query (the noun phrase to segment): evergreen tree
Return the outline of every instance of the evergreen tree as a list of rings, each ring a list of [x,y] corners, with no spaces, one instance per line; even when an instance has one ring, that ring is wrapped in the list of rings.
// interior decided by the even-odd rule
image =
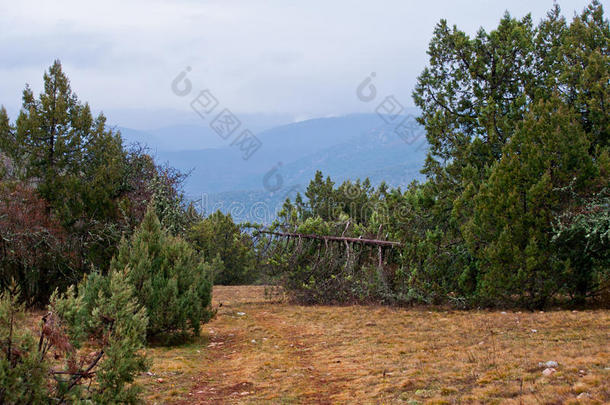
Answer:
[[[581,196],[575,196],[573,206],[566,209],[556,216],[553,231],[553,246],[558,249],[560,258],[566,261],[566,268],[564,274],[565,290],[574,300],[575,304],[584,304],[589,297],[597,298],[606,303],[610,302],[610,249],[610,197],[610,190],[607,186],[598,193],[594,193],[583,200]],[[606,155],[606,169],[602,176],[606,185],[610,183],[610,166]],[[575,193],[571,184],[568,191]]]
[[[54,296],[48,312],[42,317],[40,332],[36,336],[27,324],[24,309],[15,286],[0,293],[0,396],[0,403],[7,404],[70,403],[138,403],[141,388],[133,382],[139,374],[147,369],[147,360],[142,352],[147,322],[146,311],[136,302],[132,286],[128,283],[125,272],[115,272],[106,278],[96,273],[79,284],[77,294],[73,285],[63,296]],[[82,350],[83,343],[87,345],[87,350]]]
[[[50,366],[47,359],[41,357],[37,347],[37,341],[33,333],[23,326],[25,319],[25,311],[23,305],[19,303],[19,293],[2,290],[0,294],[0,403],[4,404],[41,403],[47,403],[51,400],[47,385],[47,380]]]
[[[147,330],[148,336],[164,333],[184,332],[190,330],[193,334],[198,335],[201,323],[209,320],[213,314],[211,309],[212,279],[212,270],[210,265],[205,263],[200,255],[194,251],[188,243],[179,237],[172,236],[162,227],[151,205],[142,223],[130,240],[124,239],[120,244],[118,254],[113,260],[110,267],[113,272],[129,268],[128,277],[136,292],[138,302],[147,309],[150,321]]]
[[[12,173],[13,163],[6,152],[15,142],[14,139],[14,129],[11,124],[6,110],[4,106],[0,106],[0,181],[10,177]]]
[[[608,101],[610,97],[610,25],[607,18],[604,18],[604,11],[600,1],[594,0],[589,5],[580,15],[575,17],[566,33],[561,48],[561,54],[564,58],[561,71],[560,81],[562,90],[567,103],[579,113],[582,127],[589,134],[591,145],[593,149],[610,147],[610,112],[608,108]],[[597,154],[602,150],[598,149]]]
[[[198,223],[194,224],[188,234],[189,241],[202,253],[205,258],[216,259],[214,279],[214,284],[225,285],[232,285],[247,284],[255,281],[256,276],[255,272],[252,241],[247,234],[242,233],[240,226],[234,223],[230,214],[225,215],[221,212],[217,211]]]
[[[82,261],[104,266],[108,264],[120,231],[115,230],[115,224],[120,217],[119,198],[126,193],[124,178],[126,173],[126,156],[120,135],[107,129],[105,117],[101,114],[94,119],[88,104],[82,104],[72,90],[59,61],[55,61],[44,76],[44,90],[37,99],[28,85],[23,93],[23,104],[13,131],[10,127],[4,110],[0,113],[0,150],[10,159],[21,179],[35,186],[38,193],[48,203],[47,211],[54,214],[70,232],[74,239],[81,242]]]
[[[422,110],[420,121],[426,128],[430,151],[423,171],[430,181],[423,187],[432,199],[426,240],[407,263],[415,272],[411,282],[418,286],[423,280],[445,279],[450,282],[442,288],[449,295],[457,294],[477,300],[483,297],[492,297],[491,289],[484,292],[480,283],[488,276],[481,276],[494,266],[499,271],[500,255],[513,266],[492,283],[490,275],[485,284],[505,293],[502,297],[515,296],[518,283],[530,277],[526,300],[531,305],[541,305],[558,286],[561,273],[558,256],[566,256],[566,252],[555,252],[550,242],[550,224],[557,211],[571,205],[569,194],[559,197],[550,190],[567,185],[553,176],[545,186],[540,181],[544,173],[524,168],[519,171],[520,184],[505,179],[504,189],[498,185],[510,166],[503,155],[524,143],[524,121],[532,120],[531,115],[541,114],[540,106],[566,112],[572,121],[554,125],[569,129],[578,138],[565,143],[571,146],[586,139],[589,150],[581,158],[590,162],[586,168],[565,164],[561,170],[562,176],[579,176],[586,171],[590,177],[599,177],[600,170],[591,170],[591,166],[598,166],[607,147],[608,121],[607,105],[610,64],[608,58],[608,22],[598,1],[594,1],[568,26],[556,5],[535,28],[529,16],[517,21],[506,14],[496,29],[488,32],[482,29],[472,38],[443,20],[437,26],[429,48],[430,64],[421,74],[413,95],[416,103]],[[501,216],[500,207],[508,212],[513,212],[518,199],[506,190],[514,190],[515,183],[523,195],[535,191],[527,189],[537,183],[540,201],[549,201],[542,190],[553,194],[553,203],[538,222],[529,224],[530,230],[521,229],[519,223],[532,219],[503,215],[506,229],[482,228],[475,232],[479,220],[491,224],[488,205],[496,204],[496,215]],[[535,131],[552,131],[544,135],[537,133],[544,140],[529,139],[550,154],[545,145],[554,145],[565,139],[549,124]],[[515,256],[534,257],[536,251],[550,260],[534,264],[531,260],[527,272],[524,258],[518,266]],[[526,209],[535,219],[540,214],[534,203]],[[538,156],[538,162],[548,162],[550,157]],[[580,187],[581,197],[592,190]],[[440,270],[450,278],[434,276]],[[516,135],[522,138],[509,147]],[[515,250],[511,254],[499,246]],[[580,147],[570,153],[583,153]],[[492,175],[495,189],[491,193]],[[521,273],[513,278],[517,268]]]
[[[334,183],[328,176],[325,180],[321,171],[316,171],[315,177],[310,183],[305,191],[305,195],[309,209],[304,211],[305,217],[314,217],[318,216],[325,220],[329,220],[336,217],[338,205],[334,198],[333,193]]]
[[[105,117],[101,114],[94,118],[88,105],[80,102],[74,93],[59,61],[55,61],[44,76],[44,90],[37,98],[28,85],[23,92],[23,104],[17,120],[12,125],[4,108],[0,107],[0,182],[0,199],[4,204],[0,209],[0,220],[9,225],[2,229],[2,246],[9,254],[2,256],[3,272],[14,274],[23,289],[24,297],[33,302],[43,303],[57,286],[61,289],[78,280],[92,266],[107,270],[122,235],[129,235],[141,221],[150,202],[154,200],[157,212],[163,223],[174,234],[184,233],[196,217],[185,206],[179,185],[185,176],[169,167],[158,167],[142,147],[123,148],[120,134],[108,129]],[[58,222],[63,236],[61,249],[50,249],[51,238],[42,238],[39,244],[32,244],[32,235],[40,235],[40,228],[47,228],[46,224]],[[17,198],[23,195],[24,189],[43,199],[28,210],[20,208]],[[32,266],[33,259],[58,251],[63,254]],[[12,229],[27,223],[33,229],[13,234]],[[21,255],[23,247],[35,246],[29,256]],[[36,209],[42,206],[45,212],[41,213]],[[8,193],[16,189],[19,193]],[[21,212],[27,216],[15,215]]]
[[[148,368],[148,361],[143,351],[148,321],[146,309],[137,300],[133,286],[129,282],[126,269],[119,271],[114,271],[107,276],[103,276],[95,272],[81,281],[76,290],[73,286],[68,289],[67,293],[60,296],[54,296],[49,307],[51,316],[57,315],[59,321],[66,330],[70,349],[65,353],[68,369],[72,368],[71,379],[59,381],[54,396],[61,401],[75,402],[86,401],[97,403],[138,403],[141,389],[134,381],[137,376]],[[95,354],[89,361],[82,361],[85,365],[89,364],[94,367],[95,384],[86,384],[85,373],[81,370],[73,370],[78,357],[73,348],[80,348],[86,342],[93,343],[97,346]],[[51,317],[43,331],[50,330],[50,335],[58,334],[51,330],[56,327]]]
[[[97,213],[96,207],[92,207],[82,198],[99,184],[89,182],[99,180],[96,176],[105,175],[108,183],[117,176],[105,167],[121,156],[122,148],[120,137],[107,130],[105,126],[105,117],[101,115],[94,119],[88,105],[80,103],[77,97],[71,90],[69,80],[63,72],[60,62],[56,60],[44,77],[44,91],[37,100],[28,85],[23,93],[23,105],[16,123],[16,132],[15,143],[8,151],[11,157],[25,165],[26,178],[37,183],[39,193],[49,202],[53,208],[61,212],[66,222],[74,221],[82,212]]]
[[[485,302],[510,302],[517,296],[520,303],[531,307],[543,307],[552,295],[560,291],[562,270],[566,266],[552,252],[551,242],[554,213],[560,211],[567,201],[566,195],[560,191],[574,181],[578,190],[586,187],[595,177],[595,168],[588,152],[589,142],[574,113],[555,96],[548,101],[541,101],[533,107],[503,150],[503,158],[492,168],[490,176],[474,199],[475,215],[463,229],[470,248],[480,260],[479,288],[478,292]]]

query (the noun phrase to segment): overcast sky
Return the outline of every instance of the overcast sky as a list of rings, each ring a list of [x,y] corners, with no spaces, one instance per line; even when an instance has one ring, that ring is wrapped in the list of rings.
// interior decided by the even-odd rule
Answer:
[[[29,82],[37,93],[41,90],[42,74],[56,57],[60,59],[80,99],[89,102],[94,109],[115,110],[189,110],[188,101],[171,93],[170,83],[187,65],[192,68],[189,76],[195,90],[209,88],[222,104],[237,113],[287,113],[296,119],[344,114],[352,112],[370,112],[371,106],[358,100],[355,95],[356,86],[371,72],[376,72],[376,84],[381,94],[394,94],[404,105],[412,105],[411,92],[417,76],[426,64],[426,49],[434,26],[442,17],[471,34],[481,26],[489,29],[496,25],[506,9],[517,18],[531,12],[536,23],[552,6],[552,0],[470,1],[445,0],[429,1],[393,0],[359,1],[355,0],[261,1],[254,0],[180,1],[137,1],[117,0],[95,1],[52,1],[0,0],[0,104],[4,104],[12,114],[18,109],[24,84]],[[558,2],[567,18],[581,11],[589,1],[582,0],[563,0]]]

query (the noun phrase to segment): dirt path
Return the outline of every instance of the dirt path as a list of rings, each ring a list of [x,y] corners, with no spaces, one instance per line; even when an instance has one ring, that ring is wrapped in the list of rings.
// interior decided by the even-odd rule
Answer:
[[[216,302],[223,302],[215,320],[206,328],[210,336],[210,347],[216,354],[213,368],[216,372],[210,372],[192,388],[190,398],[181,403],[193,403],[210,404],[230,402],[246,402],[275,401],[285,403],[298,401],[310,403],[331,403],[331,394],[341,391],[343,382],[332,378],[327,370],[320,368],[320,362],[314,355],[319,339],[322,335],[315,326],[292,318],[298,318],[297,314],[291,314],[285,310],[290,306],[278,304],[271,305],[260,301],[261,294],[248,300],[217,294]]]
[[[607,346],[610,336],[610,311],[575,312],[563,311],[545,313],[457,312],[399,309],[383,307],[305,307],[267,302],[262,287],[216,287],[214,293],[216,304],[222,303],[216,318],[203,327],[201,341],[181,347],[151,349],[154,375],[144,377],[148,403],[210,404],[235,403],[461,403],[493,402],[512,403],[568,402],[573,401],[599,403],[610,400],[610,357]],[[553,377],[543,377],[538,361],[556,360],[560,365]]]

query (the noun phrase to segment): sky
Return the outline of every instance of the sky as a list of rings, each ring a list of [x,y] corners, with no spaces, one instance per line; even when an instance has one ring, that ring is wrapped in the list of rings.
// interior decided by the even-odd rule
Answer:
[[[371,111],[372,106],[356,98],[356,88],[370,73],[375,72],[374,83],[381,95],[394,95],[404,106],[412,106],[411,92],[427,60],[426,50],[436,23],[443,17],[471,35],[480,27],[492,29],[506,11],[519,18],[530,12],[537,23],[553,5],[553,0],[470,1],[352,0],[268,0],[186,0],[164,1],[155,0],[55,1],[0,0],[0,101],[13,117],[19,109],[24,83],[29,83],[36,93],[41,92],[43,72],[59,58],[80,100],[88,101],[94,110],[104,109],[110,121],[142,126],[147,117],[174,112],[172,120],[179,122],[189,109],[191,95],[208,88],[221,105],[237,114],[281,114],[295,120]],[[192,92],[187,98],[172,93],[171,82],[188,67]],[[587,0],[560,0],[563,15],[570,18],[588,4]]]

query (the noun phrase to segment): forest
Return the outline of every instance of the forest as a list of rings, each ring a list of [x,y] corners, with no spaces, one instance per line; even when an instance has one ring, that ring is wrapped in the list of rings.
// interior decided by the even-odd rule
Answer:
[[[419,74],[412,96],[430,147],[422,171],[426,181],[414,182],[404,189],[372,185],[370,179],[353,179],[338,184],[318,170],[304,193],[286,201],[272,224],[236,223],[229,213],[199,211],[181,190],[186,174],[157,162],[145,145],[127,144],[102,114],[94,115],[90,106],[78,98],[58,59],[43,74],[44,87],[39,94],[26,84],[18,116],[10,117],[3,106],[0,112],[0,403],[138,403],[144,391],[139,379],[154,363],[146,353],[156,347],[172,347],[197,340],[222,308],[212,304],[214,286],[265,285],[270,300],[282,300],[306,309],[317,305],[370,306],[372,324],[379,308],[418,308],[454,311],[489,311],[607,310],[610,305],[610,29],[602,4],[595,0],[581,13],[566,21],[557,5],[537,24],[529,15],[519,19],[505,14],[494,29],[471,36],[442,20],[434,27],[426,68]]]

